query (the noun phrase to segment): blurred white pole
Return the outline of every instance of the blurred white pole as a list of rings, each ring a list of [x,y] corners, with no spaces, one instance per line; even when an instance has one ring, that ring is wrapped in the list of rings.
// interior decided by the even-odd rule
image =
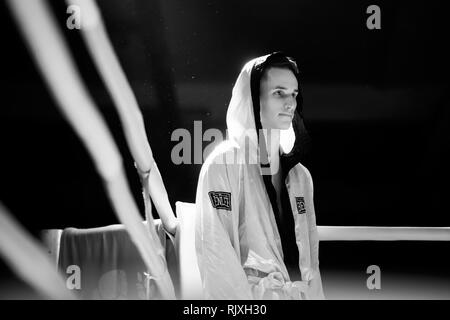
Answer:
[[[68,5],[75,5],[79,7],[81,15],[81,31],[85,42],[99,72],[112,97],[119,115],[130,151],[136,163],[143,185],[144,199],[149,226],[153,226],[153,220],[151,212],[150,194],[165,229],[174,234],[177,222],[169,201],[163,181],[153,156],[146,134],[143,118],[134,94],[112,46],[102,20],[101,14],[94,0],[66,0]]]
[[[13,272],[20,278],[39,292],[52,299],[71,300],[76,298],[70,290],[66,288],[65,281],[62,276],[55,267],[54,263],[46,252],[45,248],[36,240],[18,223],[0,202],[0,254]]]
[[[356,226],[317,226],[320,241],[450,241],[450,227],[378,227]]]
[[[109,131],[82,82],[63,38],[60,33],[45,1],[41,0],[8,0],[7,2],[27,43],[35,61],[61,111],[80,137],[88,150],[98,171],[103,179],[105,186],[118,218],[125,226],[142,257],[151,275],[155,278],[163,298],[168,299],[175,299],[174,288],[166,266],[164,251],[154,231],[149,233],[150,228],[145,228],[140,215],[129,188],[122,165],[122,160],[119,152]]]

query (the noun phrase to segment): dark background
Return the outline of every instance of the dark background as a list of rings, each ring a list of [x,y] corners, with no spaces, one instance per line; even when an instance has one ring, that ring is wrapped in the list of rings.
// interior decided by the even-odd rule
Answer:
[[[424,226],[450,226],[448,198],[450,132],[449,83],[448,14],[443,5],[444,1],[269,1],[172,1],[109,0],[98,1],[109,35],[143,112],[149,140],[173,206],[176,201],[193,202],[200,165],[174,165],[170,159],[171,148],[179,142],[170,140],[175,128],[187,128],[193,135],[193,121],[202,121],[203,131],[209,128],[225,129],[225,116],[233,84],[243,64],[253,57],[281,50],[295,58],[301,70],[306,124],[312,138],[313,147],[306,164],[314,178],[317,225]],[[35,237],[41,229],[73,227],[88,228],[118,223],[107,198],[101,181],[85,148],[58,110],[42,80],[3,1],[0,19],[3,45],[1,53],[0,162],[0,200]],[[321,245],[321,260],[324,270],[355,269],[365,275],[365,268],[371,264],[386,265],[385,269],[442,276],[450,289],[449,264],[444,253],[450,249],[448,243],[421,242],[368,244],[364,243],[328,242]],[[142,210],[139,181],[111,100],[91,61],[78,31],[66,29],[66,7],[63,1],[53,1],[51,6],[87,85],[118,144],[136,201]],[[368,30],[366,9],[371,3],[381,7],[381,30]]]

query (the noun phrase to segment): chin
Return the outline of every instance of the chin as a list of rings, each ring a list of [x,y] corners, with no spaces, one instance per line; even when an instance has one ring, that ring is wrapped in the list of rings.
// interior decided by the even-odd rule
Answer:
[[[288,123],[281,123],[278,127],[279,130],[286,130],[290,128],[291,122],[286,122]]]

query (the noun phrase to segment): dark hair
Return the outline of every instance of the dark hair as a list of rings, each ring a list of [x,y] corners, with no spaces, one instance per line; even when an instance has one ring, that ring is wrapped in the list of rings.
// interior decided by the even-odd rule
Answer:
[[[275,68],[288,69],[292,71],[298,79],[299,74],[299,70],[297,65],[295,61],[290,57],[284,55],[280,52],[279,52],[268,56],[268,57],[262,65],[261,65],[263,73],[269,69],[271,68]]]

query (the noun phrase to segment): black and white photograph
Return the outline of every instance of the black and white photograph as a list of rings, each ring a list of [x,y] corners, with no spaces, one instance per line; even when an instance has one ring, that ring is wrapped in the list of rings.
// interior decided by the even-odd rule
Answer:
[[[450,300],[450,101],[450,61],[448,12],[443,1],[229,0],[3,0],[0,5],[2,28],[0,134],[0,300],[177,300],[174,316],[263,316],[270,313],[272,300]],[[245,301],[224,306],[210,301]]]

